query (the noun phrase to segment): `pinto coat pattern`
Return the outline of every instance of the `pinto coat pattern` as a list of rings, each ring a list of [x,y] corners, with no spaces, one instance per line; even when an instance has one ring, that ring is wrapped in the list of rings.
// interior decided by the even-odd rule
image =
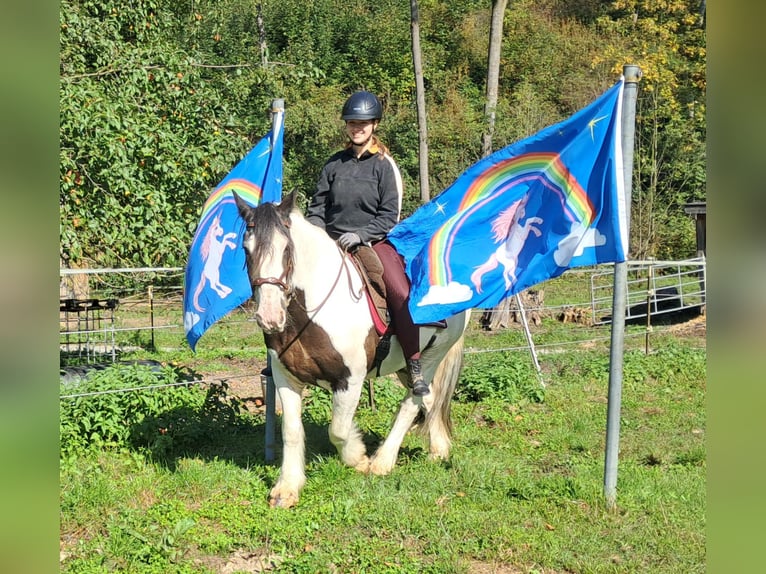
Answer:
[[[463,336],[469,316],[467,310],[449,318],[446,328],[421,327],[422,368],[425,380],[430,383],[432,392],[424,397],[415,397],[408,389],[388,435],[373,455],[369,457],[354,418],[366,377],[371,376],[378,337],[363,291],[362,280],[354,266],[324,230],[309,223],[295,207],[294,191],[279,204],[265,203],[253,208],[234,194],[239,211],[246,224],[243,243],[255,307],[255,318],[263,332],[271,363],[275,385],[282,405],[283,458],[279,478],[269,494],[270,506],[291,507],[297,503],[305,481],[305,438],[302,420],[302,391],[307,384],[319,386],[332,392],[332,415],[328,434],[344,463],[362,472],[385,475],[393,469],[404,437],[421,411],[426,415],[422,433],[428,438],[430,457],[437,459],[447,459],[451,444],[450,404],[462,366]],[[381,374],[396,373],[406,388],[407,373],[402,353],[394,336],[388,354],[381,366]]]

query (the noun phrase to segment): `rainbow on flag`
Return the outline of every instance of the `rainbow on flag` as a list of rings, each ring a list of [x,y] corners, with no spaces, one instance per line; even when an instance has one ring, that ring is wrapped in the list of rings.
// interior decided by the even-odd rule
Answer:
[[[263,202],[279,202],[282,192],[283,110],[275,110],[272,122],[272,129],[229,173],[208,197],[203,206],[199,222],[191,246],[185,274],[184,301],[184,327],[187,340],[193,351],[201,335],[218,320],[248,300],[253,294],[247,274],[244,251],[242,245],[244,226],[233,198],[232,190],[254,207]]]
[[[621,121],[623,77],[616,84],[595,101],[566,120],[498,151],[471,166],[448,188],[394,228],[387,237],[405,259],[407,272],[412,284],[409,306],[415,323],[426,323],[446,318],[468,308],[492,308],[510,296],[574,267],[599,263],[624,261],[627,256],[628,230],[628,206],[625,198],[621,146]]]

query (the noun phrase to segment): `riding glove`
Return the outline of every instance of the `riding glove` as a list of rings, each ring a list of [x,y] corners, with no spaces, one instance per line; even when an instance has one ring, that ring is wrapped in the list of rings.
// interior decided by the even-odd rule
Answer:
[[[337,241],[339,246],[344,250],[348,251],[355,246],[361,244],[362,242],[358,234],[353,232],[347,232],[338,237]]]

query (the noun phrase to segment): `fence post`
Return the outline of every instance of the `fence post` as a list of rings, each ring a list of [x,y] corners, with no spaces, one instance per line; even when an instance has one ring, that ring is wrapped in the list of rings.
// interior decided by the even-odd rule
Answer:
[[[611,510],[616,509],[616,491],[622,385],[625,320],[627,297],[627,262],[615,263],[614,276],[613,305],[610,354],[610,363],[605,457],[604,490],[607,507]],[[637,96],[637,85],[641,75],[641,68],[636,65],[624,65],[623,70],[625,81],[623,94],[621,126],[622,130],[623,177],[625,190],[628,221],[628,230],[630,227],[630,211],[632,187],[633,155],[635,131],[635,107]]]
[[[148,296],[150,308],[150,322],[151,344],[151,348],[153,352],[156,352],[155,333],[154,313],[153,296],[153,285],[148,285]]]

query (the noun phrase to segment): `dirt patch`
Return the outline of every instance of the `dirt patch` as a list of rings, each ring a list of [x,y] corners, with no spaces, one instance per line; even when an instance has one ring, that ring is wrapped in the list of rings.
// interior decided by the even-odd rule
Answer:
[[[221,358],[212,363],[202,361],[198,364],[187,364],[186,366],[194,371],[195,377],[210,383],[217,382],[225,383],[228,387],[228,394],[241,400],[245,408],[250,412],[262,412],[264,407],[263,397],[264,393],[261,381],[261,373],[266,367],[266,360],[234,358],[230,359]]]
[[[704,314],[685,322],[676,324],[668,327],[668,331],[678,337],[697,338],[706,338],[706,315]]]

